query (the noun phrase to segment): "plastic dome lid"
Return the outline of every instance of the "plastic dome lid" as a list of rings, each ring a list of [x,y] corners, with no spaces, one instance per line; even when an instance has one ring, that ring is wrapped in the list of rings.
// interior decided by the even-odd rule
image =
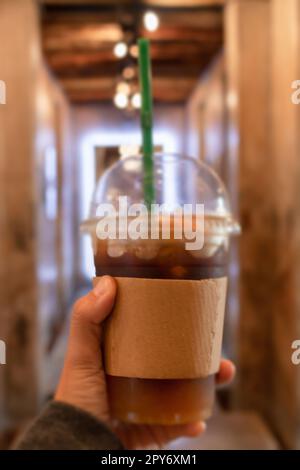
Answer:
[[[193,208],[198,204],[204,204],[204,212],[206,216],[212,216],[220,221],[223,229],[228,234],[239,233],[239,225],[232,216],[227,190],[218,175],[206,164],[189,157],[183,157],[173,154],[154,154],[154,169],[155,203],[160,205],[165,212],[172,213],[175,208],[189,204]],[[98,219],[97,211],[99,206],[103,204],[111,204],[118,212],[120,196],[126,196],[128,205],[144,202],[143,169],[143,163],[141,155],[123,158],[106,170],[98,182],[92,200],[89,219],[82,224],[82,229],[89,229],[91,224]]]

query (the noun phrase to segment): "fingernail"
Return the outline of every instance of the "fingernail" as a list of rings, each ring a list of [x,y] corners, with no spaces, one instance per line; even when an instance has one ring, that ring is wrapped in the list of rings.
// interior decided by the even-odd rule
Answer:
[[[108,277],[106,276],[102,276],[104,277],[101,277],[95,286],[93,290],[93,291],[96,296],[100,296],[104,294],[107,291],[109,283],[110,282]]]

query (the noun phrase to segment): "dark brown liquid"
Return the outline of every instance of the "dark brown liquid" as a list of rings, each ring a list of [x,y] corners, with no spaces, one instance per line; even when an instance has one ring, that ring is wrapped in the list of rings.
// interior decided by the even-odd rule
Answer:
[[[222,245],[216,248],[209,241],[199,253],[194,253],[185,249],[184,241],[171,239],[169,240],[148,240],[128,241],[123,244],[118,241],[98,241],[94,260],[97,277],[106,274],[117,277],[129,277],[167,279],[189,279],[196,280],[226,276],[227,249]],[[139,379],[135,378],[117,377],[111,375],[107,377],[110,408],[112,416],[124,422],[151,424],[174,424],[191,422],[208,418],[211,414],[214,398],[214,376],[196,379]]]
[[[168,242],[162,241],[159,247],[156,256],[150,259],[144,259],[135,255],[134,250],[130,251],[126,250],[121,256],[115,257],[108,256],[108,248],[105,242],[99,242],[97,252],[94,258],[96,272],[96,276],[100,276],[107,274],[117,277],[133,277],[142,278],[198,280],[203,279],[221,277],[226,276],[226,267],[227,253],[223,246],[217,249],[213,256],[203,257],[197,257],[191,252],[185,250],[184,244],[173,240]],[[142,253],[147,241],[139,242],[139,252]],[[150,240],[147,245],[155,243]]]

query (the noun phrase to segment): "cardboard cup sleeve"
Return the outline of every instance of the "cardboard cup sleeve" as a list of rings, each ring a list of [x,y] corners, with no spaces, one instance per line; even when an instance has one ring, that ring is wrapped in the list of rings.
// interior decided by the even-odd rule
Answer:
[[[219,371],[226,295],[227,277],[195,281],[191,280],[172,280],[148,279],[117,277],[118,290],[115,307],[105,323],[104,344],[104,361],[106,373],[114,376],[155,379],[182,379],[206,377]],[[98,282],[96,277],[94,283]]]

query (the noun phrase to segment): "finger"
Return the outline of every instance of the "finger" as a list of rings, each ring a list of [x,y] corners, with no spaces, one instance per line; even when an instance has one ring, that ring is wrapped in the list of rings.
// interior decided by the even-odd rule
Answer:
[[[137,448],[151,450],[158,450],[161,448],[160,443],[156,438],[156,437],[152,430],[153,426],[145,425],[140,425],[138,426],[139,432],[138,430],[139,438],[139,443]]]
[[[114,430],[127,449],[149,449],[154,450],[161,449],[171,441],[180,437],[195,437],[203,433],[206,428],[206,423],[202,422],[197,422],[181,425],[164,426],[162,425],[141,425],[118,423],[114,426]]]
[[[113,427],[114,432],[116,433],[123,444],[125,448],[129,450],[134,449],[138,450],[139,449],[159,449],[155,442],[152,435],[146,425],[128,424],[123,423],[119,423]]]
[[[102,329],[101,325],[112,309],[116,293],[116,284],[113,278],[107,276],[103,276],[92,291],[77,301],[74,306],[71,321],[71,326],[68,346],[67,361],[72,363],[72,366],[79,366],[94,365],[101,366],[101,353],[100,346]]]
[[[216,381],[217,385],[221,385],[229,383],[232,381],[235,375],[236,369],[234,365],[231,361],[226,359],[221,359],[220,369],[216,377]]]
[[[186,425],[185,434],[186,437],[196,437],[202,434],[206,431],[207,425],[204,421],[198,421],[200,422],[191,423]]]
[[[206,428],[206,423],[201,421],[197,422],[179,425],[165,426],[150,426],[152,434],[155,438],[155,440],[159,446],[161,448],[169,442],[175,439],[182,437],[194,437],[198,436],[204,432]]]

